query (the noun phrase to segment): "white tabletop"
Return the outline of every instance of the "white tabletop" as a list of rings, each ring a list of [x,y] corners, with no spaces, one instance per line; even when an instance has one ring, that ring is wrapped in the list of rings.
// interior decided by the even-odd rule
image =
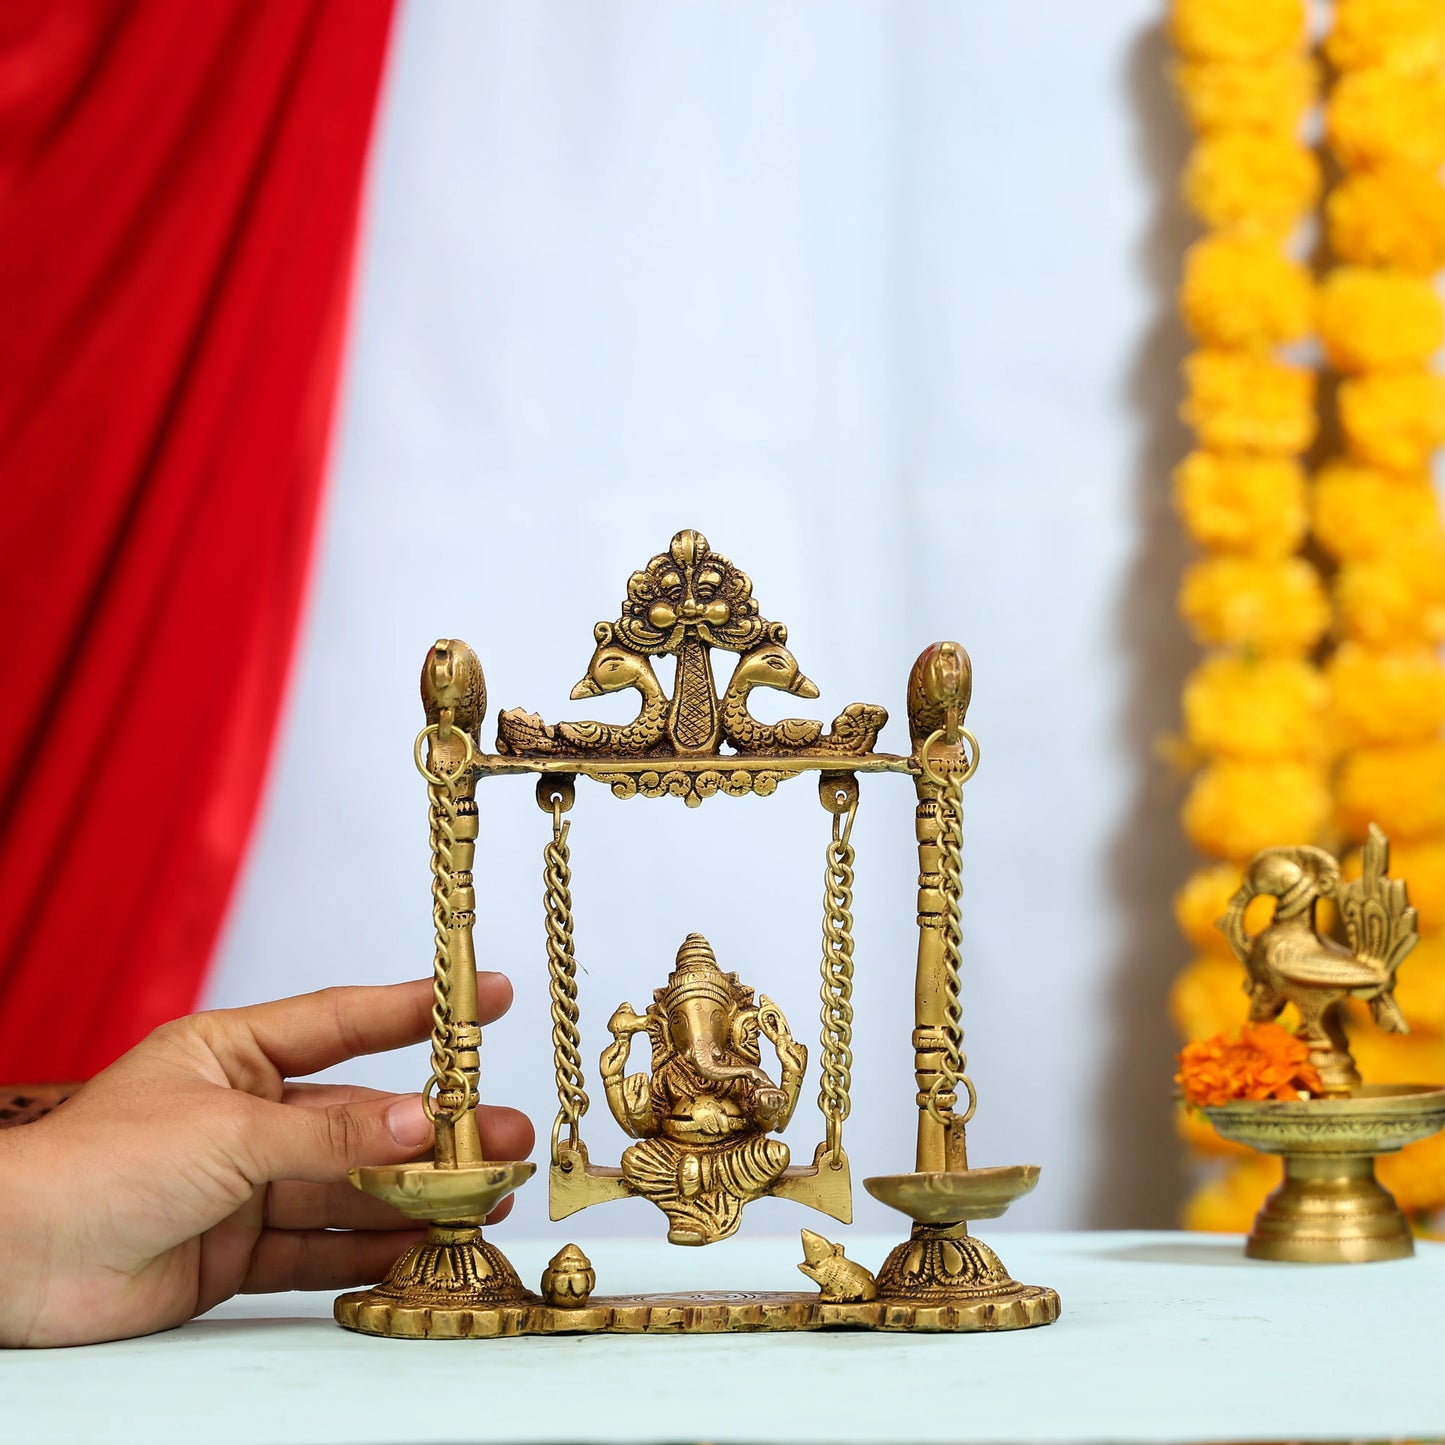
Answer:
[[[1414,1438],[1445,1433],[1445,1245],[1423,1244],[1415,1260],[1336,1268],[1245,1261],[1238,1238],[1160,1233],[996,1234],[989,1237],[1016,1278],[1059,1289],[1063,1318],[1047,1328],[993,1335],[909,1336],[847,1332],[683,1337],[604,1336],[457,1342],[393,1341],[358,1336],[332,1324],[328,1295],[256,1296],[234,1300],[181,1329],[134,1341],[64,1350],[0,1353],[0,1441],[210,1443],[343,1442],[775,1442],[1195,1442]],[[603,1293],[708,1288],[796,1288],[797,1240],[765,1237],[691,1251],[639,1240],[588,1243]],[[504,1227],[495,1232],[525,1279],[534,1281],[560,1240],[505,1243]],[[848,1254],[876,1268],[890,1241],[850,1237]]]

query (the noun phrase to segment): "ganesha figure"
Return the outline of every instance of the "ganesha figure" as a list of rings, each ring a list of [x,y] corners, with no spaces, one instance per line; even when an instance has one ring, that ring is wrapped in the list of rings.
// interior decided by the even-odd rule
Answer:
[[[807,1061],[807,1048],[793,1040],[783,1015],[765,995],[756,1006],[752,990],[720,970],[708,941],[692,933],[679,948],[673,973],[642,1016],[624,1002],[608,1022],[614,1041],[602,1053],[600,1065],[608,1105],[623,1130],[639,1141],[621,1154],[622,1178],[629,1192],[653,1201],[668,1217],[670,1243],[703,1246],[735,1233],[745,1204],[771,1192],[790,1162],[788,1146],[768,1135],[786,1128],[798,1101]],[[652,1046],[652,1071],[625,1075],[633,1035],[646,1031]],[[760,1039],[765,1034],[776,1051],[782,1073],[776,1085],[761,1067]]]

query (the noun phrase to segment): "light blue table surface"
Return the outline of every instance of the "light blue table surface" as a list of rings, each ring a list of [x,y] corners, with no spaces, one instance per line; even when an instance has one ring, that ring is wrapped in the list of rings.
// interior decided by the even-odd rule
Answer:
[[[148,1445],[506,1441],[689,1442],[1170,1442],[1401,1439],[1445,1435],[1445,1245],[1423,1245],[1414,1260],[1348,1268],[1246,1262],[1236,1237],[1133,1232],[1054,1235],[994,1234],[991,1240],[1017,1279],[1054,1286],[1063,1297],[1063,1318],[1048,1328],[994,1335],[908,1336],[848,1332],[684,1337],[605,1336],[458,1342],[383,1341],[348,1333],[331,1323],[329,1295],[259,1295],[234,1300],[180,1329],[133,1341],[63,1350],[0,1353],[0,1442],[144,1442]],[[644,1240],[588,1243],[603,1293],[706,1288],[795,1289],[800,1248],[794,1238],[750,1238],[691,1252]],[[533,1281],[561,1240],[505,1242],[505,1226],[494,1233],[524,1277]],[[848,1238],[848,1254],[876,1268],[891,1240]]]

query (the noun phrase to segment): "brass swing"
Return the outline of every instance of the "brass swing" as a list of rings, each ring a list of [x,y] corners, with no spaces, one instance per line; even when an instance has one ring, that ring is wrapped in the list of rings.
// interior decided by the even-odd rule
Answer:
[[[763,686],[811,699],[819,695],[788,648],[786,627],[761,617],[749,578],[690,530],[630,577],[619,617],[594,627],[595,650],[574,699],[635,688],[640,711],[630,723],[557,722],[515,709],[499,714],[496,753],[481,751],[486,695],[479,659],[464,643],[443,638],[429,653],[421,677],[427,722],[414,747],[430,800],[435,948],[431,1074],[423,1093],[437,1129],[432,1160],[352,1170],[353,1183],[430,1226],[377,1287],[340,1296],[334,1314],[346,1327],[387,1336],[446,1338],[604,1331],[796,1330],[838,1326],[892,1330],[1000,1330],[1050,1323],[1060,1310],[1054,1290],[1016,1283],[966,1222],[995,1217],[1035,1185],[1038,1167],[970,1168],[964,1134],[976,1102],[963,1053],[960,1003],[962,788],[978,766],[978,743],[963,724],[971,693],[971,663],[958,643],[934,643],[914,663],[908,682],[909,755],[873,751],[888,714],[878,705],[851,703],[827,727],[807,718],[764,724],[749,712],[748,694]],[[477,782],[489,776],[532,775],[552,832],[544,851],[546,938],[557,1111],[550,1138],[550,1216],[555,1220],[613,1198],[646,1197],[668,1216],[671,1243],[704,1245],[734,1233],[745,1204],[766,1195],[794,1200],[851,1223],[851,1177],[841,1131],[851,1109],[854,827],[862,772],[910,775],[917,793],[918,933],[913,1035],[917,1136],[913,1171],[865,1179],[870,1194],[912,1220],[912,1231],[874,1274],[817,1234],[804,1229],[802,1271],[821,1288],[758,1294],[592,1296],[596,1276],[581,1249],[570,1243],[553,1258],[535,1295],[480,1230],[488,1211],[535,1172],[529,1161],[485,1161],[476,1124],[480,1040],[473,941]],[[616,798],[675,796],[692,808],[717,794],[766,796],[802,772],[817,773],[821,803],[833,820],[826,855],[821,965],[820,1141],[810,1166],[796,1166],[778,1138],[798,1104],[808,1057],[774,1003],[722,969],[700,934],[684,939],[672,973],[642,1015],[620,1004],[598,1067],[609,1108],[633,1142],[615,1167],[592,1165],[580,1129],[590,1104],[581,1050],[569,838],[576,777],[604,782]],[[629,1048],[640,1032],[652,1045],[651,1073],[627,1074]],[[738,658],[720,696],[711,670],[714,649]],[[658,655],[677,660],[670,698],[652,668]],[[761,1067],[763,1038],[778,1055],[778,1082]]]
[[[676,1199],[668,1216],[685,1215],[685,1228],[674,1227],[667,1237],[675,1244],[705,1244],[733,1233],[744,1202],[765,1194],[806,1204],[846,1224],[852,1221],[851,1175],[841,1129],[850,1111],[853,971],[852,902],[855,853],[850,839],[860,797],[855,775],[826,772],[819,777],[819,800],[832,817],[832,835],[826,850],[820,998],[821,1070],[818,1108],[826,1127],[810,1166],[787,1165],[761,1188],[731,1191],[747,1197],[694,1205]],[[537,802],[552,818],[552,837],[544,851],[544,889],[555,1080],[559,1107],[551,1132],[549,1187],[550,1217],[557,1221],[592,1205],[642,1193],[623,1167],[592,1165],[579,1126],[589,1107],[581,1055],[572,910],[568,812],[576,795],[571,778],[545,774],[537,784]],[[626,1087],[622,1072],[634,1034],[647,1031],[652,1041],[654,1077],[675,1046],[668,1033],[667,1010],[658,1008],[664,989],[651,1009],[639,1016],[623,1003],[608,1025],[614,1041],[602,1057],[613,1059],[610,1099]],[[754,1026],[778,1048],[780,1064],[792,1044],[797,1068],[784,1067],[784,1088],[792,1076],[800,1083],[807,1051],[794,1044],[785,1019],[766,994],[751,1008],[750,991],[735,985],[744,1035]],[[698,958],[712,954],[701,935],[691,935],[684,945]],[[624,1105],[618,1121],[633,1137]],[[697,1194],[714,1195],[727,1190],[705,1190],[699,1177]],[[785,1127],[792,1114],[791,1106],[776,1127]],[[659,1199],[671,1193],[664,1182]]]

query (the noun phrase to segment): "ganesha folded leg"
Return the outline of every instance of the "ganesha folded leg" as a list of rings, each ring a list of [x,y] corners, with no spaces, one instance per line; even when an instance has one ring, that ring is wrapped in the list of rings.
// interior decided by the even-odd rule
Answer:
[[[729,1237],[737,1230],[744,1206],[768,1193],[789,1165],[789,1148],[779,1140],[754,1135],[737,1142],[706,1146],[679,1143],[663,1136],[636,1143],[623,1152],[621,1163],[624,1181],[634,1193],[655,1203],[669,1219],[668,1242],[683,1245],[703,1245]]]

